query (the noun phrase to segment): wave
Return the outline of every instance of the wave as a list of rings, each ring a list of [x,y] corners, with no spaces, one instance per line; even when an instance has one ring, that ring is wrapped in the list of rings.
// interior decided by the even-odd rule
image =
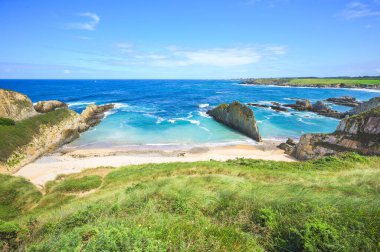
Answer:
[[[200,108],[204,108],[209,107],[209,104],[199,104],[198,107]]]
[[[207,112],[202,111],[198,111],[198,112],[201,117],[208,118],[213,118],[206,113]]]
[[[318,125],[316,124],[311,122],[307,122],[305,121],[301,118],[297,118],[297,122],[298,121],[305,124],[310,125]]]
[[[91,104],[95,104],[95,102],[71,102],[67,103],[68,107],[81,107],[86,106]]]
[[[160,124],[165,121],[165,119],[159,116],[153,114],[147,113],[145,113],[144,116],[151,118],[156,119],[156,124]]]

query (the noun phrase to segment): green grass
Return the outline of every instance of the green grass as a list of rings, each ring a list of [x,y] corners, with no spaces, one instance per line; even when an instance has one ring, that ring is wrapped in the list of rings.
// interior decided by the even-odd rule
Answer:
[[[78,192],[89,191],[89,190],[98,188],[101,184],[102,180],[100,176],[92,175],[94,176],[87,176],[80,178],[70,178],[66,179],[62,182],[58,182],[56,186],[52,186],[51,192]]]
[[[36,251],[254,251],[376,251],[380,249],[380,157],[364,157],[354,154],[347,154],[339,158],[329,157],[313,161],[292,163],[239,159],[227,162],[212,161],[208,162],[156,164],[123,167],[118,169],[88,170],[83,173],[64,176],[49,184],[49,189],[35,208],[13,219],[14,225],[19,225],[20,230],[27,230],[28,235],[24,237],[18,231],[17,241],[8,239],[2,243],[13,244],[13,249]],[[68,188],[76,188],[80,181],[89,181],[89,176],[98,176],[102,181],[101,186],[85,194],[67,190],[67,184],[76,184]]]
[[[301,79],[291,79],[288,84],[294,84],[299,85],[301,86],[306,84],[309,85],[334,85],[343,84],[347,86],[363,86],[380,85],[380,79],[350,79],[352,78],[347,79],[331,78],[332,79],[326,78],[303,78],[305,79],[299,78]]]
[[[11,119],[7,118],[4,118],[0,117],[0,126],[13,126],[15,125],[15,121]]]
[[[7,220],[16,217],[22,213],[30,208],[40,200],[42,196],[35,186],[23,178],[0,174],[0,219]]]
[[[16,123],[14,126],[0,125],[0,162],[5,162],[16,149],[27,144],[32,140],[35,135],[39,133],[40,125],[49,124],[55,124],[62,120],[70,115],[70,111],[66,109],[60,109],[52,112],[41,115],[36,116]]]

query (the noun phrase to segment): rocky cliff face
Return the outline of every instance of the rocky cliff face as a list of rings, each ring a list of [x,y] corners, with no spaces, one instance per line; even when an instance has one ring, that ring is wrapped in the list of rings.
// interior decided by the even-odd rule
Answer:
[[[68,106],[68,105],[60,101],[55,100],[51,100],[49,101],[41,101],[37,103],[34,107],[34,109],[38,112],[43,113],[47,113],[53,111],[58,108],[67,108]]]
[[[20,93],[4,89],[0,89],[0,117],[12,119],[18,121],[34,116],[38,114],[35,110],[31,101],[27,96]]]
[[[368,111],[375,108],[380,106],[380,97],[376,97],[374,98],[373,98],[368,101],[364,102],[360,104],[355,108],[347,112],[348,115],[353,115]]]
[[[0,163],[0,167],[4,166],[9,170],[15,171],[26,164],[33,161],[42,155],[52,151],[61,146],[74,140],[79,137],[79,134],[98,124],[104,117],[104,112],[114,108],[113,104],[104,105],[102,106],[90,105],[80,115],[74,111],[65,108],[66,104],[56,101],[49,101],[45,102],[37,103],[36,107],[43,113],[59,108],[66,109],[68,113],[68,116],[59,119],[53,124],[42,124],[37,131],[33,133],[33,137],[31,141],[23,146],[18,146],[16,150],[8,157],[5,163]],[[0,117],[4,117],[16,120],[22,120],[33,115],[38,114],[34,109],[32,103],[28,97],[19,93],[5,90],[0,90]],[[41,116],[46,115],[39,114]]]
[[[238,131],[257,141],[262,141],[256,122],[254,114],[252,110],[246,106],[236,101],[230,104],[222,104],[217,107],[213,109],[206,112],[211,116],[217,121]]]
[[[328,155],[332,155],[340,152],[353,151],[365,155],[380,155],[380,106],[369,111],[343,119],[340,123],[335,132],[331,134],[307,134],[302,136],[293,153],[296,158],[300,160],[305,160],[312,159]]]
[[[7,163],[8,168],[15,172],[19,168],[33,161],[43,155],[52,151],[61,146],[70,142],[79,137],[79,133],[86,129],[90,128],[84,121],[80,115],[73,111],[69,110],[70,115],[62,120],[58,122],[54,125],[42,125],[39,130],[38,134],[34,136],[31,142],[24,146],[20,146],[8,159],[6,163]]]

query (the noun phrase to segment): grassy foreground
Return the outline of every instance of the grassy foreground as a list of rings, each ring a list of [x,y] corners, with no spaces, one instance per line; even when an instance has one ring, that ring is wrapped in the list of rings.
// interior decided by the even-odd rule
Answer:
[[[364,157],[354,154],[348,154],[339,158],[329,157],[314,161],[291,163],[241,159],[225,162],[212,161],[208,162],[157,164],[122,167],[118,169],[98,168],[67,176],[63,176],[47,184],[43,197],[31,184],[20,178],[1,175],[0,204],[6,206],[9,212],[16,211],[18,216],[2,214],[0,224],[0,250],[53,251],[376,251],[380,249],[380,157]],[[14,204],[9,201],[9,197],[26,204]]]

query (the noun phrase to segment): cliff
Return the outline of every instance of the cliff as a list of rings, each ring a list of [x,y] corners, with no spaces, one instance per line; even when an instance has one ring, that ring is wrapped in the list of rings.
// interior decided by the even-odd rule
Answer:
[[[294,150],[293,155],[300,160],[305,160],[312,159],[328,155],[333,155],[342,152],[356,152],[365,155],[380,155],[380,106],[369,111],[343,119],[340,123],[335,132],[330,134],[309,134],[303,135]]]
[[[217,121],[240,132],[257,141],[262,141],[256,122],[254,114],[252,110],[246,106],[236,101],[230,104],[222,104],[217,107],[213,109],[206,112],[211,116]]]
[[[13,120],[18,121],[34,116],[38,114],[33,107],[33,103],[26,95],[16,92],[4,89],[0,89],[0,118],[8,118]]]
[[[58,101],[51,101],[39,103],[38,107],[40,111],[51,111],[43,114],[40,114],[35,111],[31,102],[28,97],[19,93],[11,91],[5,91],[0,94],[7,94],[2,96],[1,104],[3,109],[1,116],[14,120],[19,120],[15,123],[0,124],[0,170],[14,172],[19,168],[33,161],[44,154],[48,153],[65,144],[70,142],[79,137],[80,133],[85,131],[99,123],[104,117],[104,112],[115,107],[111,104],[102,106],[91,105],[80,115],[74,111],[65,108],[55,109],[66,105]],[[23,116],[15,115],[17,111],[21,112]],[[30,117],[22,120],[20,118]]]

